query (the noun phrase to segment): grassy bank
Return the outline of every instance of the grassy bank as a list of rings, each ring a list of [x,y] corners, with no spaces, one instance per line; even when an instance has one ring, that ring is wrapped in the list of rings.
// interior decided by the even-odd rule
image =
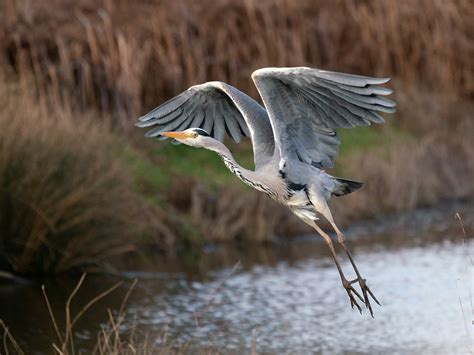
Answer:
[[[339,132],[342,139],[341,153],[332,174],[368,182],[363,190],[333,202],[336,220],[344,224],[356,219],[433,204],[446,199],[468,199],[474,197],[474,151],[472,114],[474,89],[472,31],[474,8],[469,1],[422,2],[282,1],[241,2],[221,1],[136,2],[52,1],[25,3],[8,0],[0,4],[0,226],[0,268],[24,274],[42,274],[80,268],[104,268],[104,263],[117,256],[149,245],[161,250],[173,250],[177,247],[229,241],[266,242],[276,235],[287,236],[307,232],[305,225],[265,196],[255,193],[234,178],[214,153],[145,139],[133,125],[136,117],[191,85],[209,80],[224,80],[256,96],[250,75],[254,69],[265,66],[311,66],[370,75],[391,76],[399,111],[385,125]],[[229,146],[242,166],[253,167],[251,145],[247,143]]]

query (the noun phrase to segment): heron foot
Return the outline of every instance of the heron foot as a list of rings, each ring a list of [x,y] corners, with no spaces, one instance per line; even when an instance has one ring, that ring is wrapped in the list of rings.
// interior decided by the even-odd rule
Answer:
[[[362,309],[358,303],[354,295],[358,297],[361,302],[365,302],[364,298],[354,289],[352,285],[355,281],[349,281],[344,278],[343,277],[342,282],[343,286],[345,289],[347,293],[350,300],[351,306],[352,309],[357,308],[362,315]]]
[[[355,272],[357,277],[353,280],[348,283],[352,284],[358,282],[362,292],[363,298],[361,300],[369,311],[373,319],[374,318],[372,307],[370,301],[371,297],[380,307],[381,305],[373,293],[367,285],[366,279],[362,278],[356,265],[349,250],[345,244],[345,238],[343,234],[336,228],[339,243],[342,245],[351,264]]]
[[[370,298],[371,298],[380,306],[381,306],[380,302],[377,299],[373,293],[367,285],[366,279],[364,279],[359,275],[357,278],[349,282],[351,285],[354,283],[358,282],[362,292],[363,298],[359,296],[359,297],[369,311],[373,319],[374,317],[372,307],[370,302]]]

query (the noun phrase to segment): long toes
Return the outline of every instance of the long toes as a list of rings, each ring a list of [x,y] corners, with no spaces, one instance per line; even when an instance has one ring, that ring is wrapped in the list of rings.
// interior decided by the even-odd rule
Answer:
[[[351,287],[351,291],[358,297],[360,301],[365,303],[365,298],[362,297],[355,289]]]
[[[362,291],[363,297],[364,295],[364,300],[368,309],[369,306],[370,304],[370,301],[367,294],[367,290],[366,281],[365,279],[361,279],[359,283]]]
[[[362,309],[359,305],[355,300],[356,299],[352,299],[351,302],[351,304],[355,305],[360,313],[361,315],[362,313]]]
[[[373,318],[374,316],[371,304],[366,292],[365,291],[364,289],[363,296],[364,294],[365,304],[366,308],[369,310],[370,314],[372,317]]]
[[[350,290],[346,289],[347,292],[350,300],[352,310],[354,307],[354,306],[358,309],[361,314],[362,314],[362,309],[352,294]]]
[[[354,293],[361,302],[365,303],[365,299],[352,287],[351,283],[346,280],[343,280],[343,285],[349,297],[351,304],[351,308],[354,308],[354,306],[358,309],[360,313],[362,313],[362,309],[354,296]]]
[[[363,292],[364,296],[364,299],[365,297],[368,302],[369,300],[369,296],[368,298],[367,294],[370,295],[373,300],[380,306],[381,306],[380,302],[377,299],[373,293],[367,285],[366,280],[364,279],[362,279],[360,283],[360,286]]]
[[[365,299],[352,287],[352,281],[350,282],[346,280],[344,282],[343,280],[343,285],[347,292],[352,292],[358,297],[360,301],[365,303]]]
[[[365,279],[359,277],[355,279],[350,281],[344,279],[342,282],[343,286],[346,290],[350,299],[352,309],[355,305],[362,314],[362,310],[355,298],[354,295],[362,302],[364,303],[366,307],[369,311],[371,316],[374,317],[373,311],[370,302],[370,297],[379,305],[381,305],[373,293],[367,285]],[[357,282],[362,290],[362,295],[351,285]]]
[[[377,299],[370,289],[367,286],[366,289],[369,294],[376,303],[380,306],[381,306],[381,304]]]
[[[373,318],[374,316],[371,304],[370,303],[369,295],[379,306],[380,304],[378,300],[377,300],[375,296],[367,285],[365,279],[360,279],[359,283],[364,297],[364,302],[372,317]]]

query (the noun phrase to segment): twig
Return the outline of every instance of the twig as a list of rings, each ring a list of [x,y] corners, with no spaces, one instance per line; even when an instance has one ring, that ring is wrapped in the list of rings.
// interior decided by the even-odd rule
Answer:
[[[257,340],[256,329],[253,329],[252,334],[252,340],[251,351],[251,355],[257,355],[256,344],[257,346]]]
[[[455,218],[458,219],[461,225],[462,231],[463,231],[462,240],[463,245],[465,244],[466,238],[466,234],[465,229],[463,224],[462,219],[459,213],[458,212],[455,214]]]
[[[45,291],[45,287],[46,286],[42,285],[42,292],[46,302],[49,314],[53,324],[54,328],[59,339],[62,344],[63,342],[63,340],[58,328],[56,320],[51,306],[47,295]]]
[[[458,219],[461,225],[462,231],[463,233],[461,239],[462,237],[462,245],[465,246],[466,241],[467,237],[465,229],[463,224],[462,219],[459,213],[458,212],[455,214],[455,218]],[[474,266],[474,262],[471,254],[469,254],[469,256],[471,264],[472,265]]]
[[[4,335],[3,344],[4,342],[4,348],[7,355],[8,353],[8,349],[6,339],[7,341],[7,337],[13,345],[15,349],[19,355],[24,355],[24,353],[21,348],[18,344],[15,339],[10,333],[8,328],[1,318],[0,320],[0,325],[4,330],[5,334]]]
[[[53,342],[53,346],[54,350],[55,350],[59,353],[57,354],[63,355],[64,355],[64,354],[60,348],[59,350],[59,347],[55,344]]]
[[[463,224],[462,219],[459,213],[455,213],[455,218],[458,219],[461,225],[462,231],[463,232],[462,237],[462,245],[469,254],[471,265],[474,265],[472,256],[468,251],[466,247],[466,232]],[[468,338],[471,339],[468,324],[467,326],[466,316],[463,305],[462,301],[461,296],[459,296],[459,300],[460,306],[464,321],[464,325],[466,333]],[[474,310],[472,300],[472,295],[470,287],[469,287],[468,291],[469,293],[469,297],[471,309],[471,311],[474,315]],[[474,320],[472,320],[472,314],[471,316],[471,324],[474,325]]]
[[[6,355],[10,355],[9,354],[7,343],[7,336],[8,328],[6,329],[4,329],[3,341],[3,345]]]
[[[123,283],[124,282],[120,281],[108,289],[98,295],[88,302],[75,317],[71,324],[71,326],[75,326],[74,325],[80,318],[91,306],[102,298],[106,296],[122,285]]]
[[[66,352],[66,348],[69,342],[69,339],[71,339],[71,349],[74,355],[73,337],[72,334],[71,316],[70,313],[70,307],[72,300],[80,288],[85,278],[86,274],[87,273],[83,273],[79,281],[74,289],[68,298],[65,308],[66,314],[66,333],[64,341],[62,344],[62,352]]]

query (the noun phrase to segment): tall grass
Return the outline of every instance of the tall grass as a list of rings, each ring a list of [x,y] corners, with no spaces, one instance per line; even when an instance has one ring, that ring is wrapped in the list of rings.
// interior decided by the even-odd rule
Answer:
[[[56,111],[54,115],[41,113],[29,96],[16,93],[17,87],[0,87],[0,212],[0,269],[6,269],[22,274],[56,273],[83,266],[92,266],[111,257],[134,250],[143,236],[153,234],[159,235],[160,231],[152,221],[150,208],[139,196],[130,191],[131,177],[120,166],[110,153],[113,139],[104,125],[89,122],[83,116],[79,120],[69,112]]]
[[[3,63],[21,75],[35,75],[35,89],[42,102],[48,101],[51,96],[79,108],[94,106],[105,112],[117,112],[135,115],[193,84],[210,80],[225,80],[251,93],[257,94],[249,79],[251,71],[264,66],[291,66],[306,65],[357,73],[397,77],[406,84],[422,83],[425,87],[470,97],[474,96],[474,47],[472,43],[474,4],[468,0],[433,1],[429,0],[413,1],[331,1],[258,1],[206,0],[197,2],[186,0],[159,2],[137,1],[132,5],[127,1],[35,2],[28,6],[12,1],[2,2],[3,20],[0,29],[0,52],[4,56]]]

